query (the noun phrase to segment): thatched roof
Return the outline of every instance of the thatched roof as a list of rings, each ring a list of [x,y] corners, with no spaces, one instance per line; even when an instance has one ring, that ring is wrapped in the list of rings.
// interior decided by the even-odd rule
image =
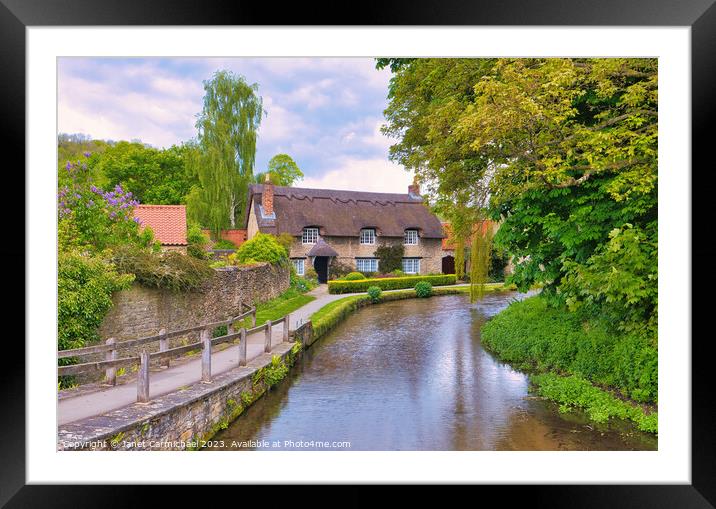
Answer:
[[[273,206],[276,218],[262,218],[260,205],[263,184],[249,185],[249,200],[253,197],[253,205],[260,231],[273,234],[288,233],[294,236],[300,236],[304,227],[319,227],[320,236],[344,236],[357,237],[362,228],[375,228],[378,237],[403,237],[405,229],[418,229],[420,237],[429,238],[444,238],[440,221],[426,206],[421,198],[405,194],[381,193],[321,189],[308,189],[278,186],[274,186],[274,199]],[[248,222],[248,210],[244,223]]]
[[[316,243],[310,250],[306,255],[310,257],[319,256],[324,256],[333,257],[338,256],[337,252],[323,240],[320,236]]]

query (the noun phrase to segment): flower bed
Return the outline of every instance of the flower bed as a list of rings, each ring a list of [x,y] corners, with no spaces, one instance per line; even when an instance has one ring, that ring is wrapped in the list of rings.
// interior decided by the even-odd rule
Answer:
[[[456,276],[453,274],[445,275],[429,275],[387,278],[374,278],[355,281],[328,281],[328,293],[335,294],[366,292],[369,287],[374,286],[378,287],[382,290],[390,290],[412,288],[420,281],[426,281],[430,283],[434,286],[448,285],[452,285],[456,283]]]

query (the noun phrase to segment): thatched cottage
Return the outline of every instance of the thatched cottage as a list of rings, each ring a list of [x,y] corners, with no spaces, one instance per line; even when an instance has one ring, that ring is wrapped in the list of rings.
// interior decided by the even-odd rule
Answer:
[[[417,184],[410,185],[406,194],[381,193],[320,189],[310,189],[276,186],[270,183],[250,186],[245,221],[248,240],[259,232],[277,235],[287,233],[295,238],[289,254],[299,275],[310,267],[315,269],[321,282],[328,280],[330,261],[335,259],[362,272],[376,272],[380,270],[374,252],[381,243],[402,243],[404,247],[403,271],[410,274],[440,273],[442,269],[442,247],[443,231],[440,221],[424,204]]]

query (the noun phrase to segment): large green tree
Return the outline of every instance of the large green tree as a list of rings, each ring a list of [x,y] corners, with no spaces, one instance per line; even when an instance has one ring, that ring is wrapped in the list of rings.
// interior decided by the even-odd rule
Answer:
[[[267,172],[256,173],[254,181],[257,183],[263,183],[268,173],[270,181],[275,185],[286,186],[291,186],[296,182],[302,179],[304,175],[294,160],[288,154],[277,154],[269,160]]]
[[[90,157],[89,165],[95,175],[101,175],[106,188],[112,188],[119,184],[126,190],[131,191],[136,199],[142,203],[155,204],[183,204],[192,186],[198,179],[185,168],[185,161],[189,151],[188,147],[174,146],[163,151],[140,143],[121,141]]]
[[[197,142],[192,148],[189,160],[190,168],[198,176],[198,184],[194,186],[187,199],[188,213],[190,218],[208,227],[217,235],[222,228],[235,227],[237,219],[243,216],[248,185],[252,180],[256,148],[257,132],[263,113],[261,97],[257,94],[258,84],[248,85],[244,78],[229,71],[222,70],[215,73],[211,79],[204,81],[205,92],[202,111],[199,115],[196,124],[198,131]]]
[[[488,206],[492,217],[503,222],[494,242],[516,257],[515,281],[523,288],[537,282],[545,284],[548,293],[572,304],[609,305],[617,316],[613,303],[639,301],[645,308],[637,312],[622,313],[622,317],[654,315],[656,311],[655,291],[630,296],[628,286],[594,276],[608,262],[615,272],[628,275],[656,288],[655,272],[633,263],[656,266],[657,168],[657,60],[651,59],[378,59],[378,67],[390,66],[392,73],[384,132],[398,139],[391,149],[391,158],[415,171],[432,203],[457,226],[458,233]],[[607,256],[617,248],[627,256]],[[624,294],[616,296],[618,286]]]

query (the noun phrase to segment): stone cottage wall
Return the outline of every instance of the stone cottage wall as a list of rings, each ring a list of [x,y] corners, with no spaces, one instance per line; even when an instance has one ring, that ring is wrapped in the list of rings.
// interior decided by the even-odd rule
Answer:
[[[381,242],[396,243],[402,243],[403,238],[378,238],[375,245],[361,245],[358,237],[340,237],[324,236],[324,240],[337,252],[339,261],[352,267],[356,267],[355,257],[374,257],[374,252]],[[417,257],[421,258],[420,270],[421,274],[436,273],[442,273],[442,239],[428,239],[420,237],[418,245],[404,246],[404,257]],[[300,237],[296,237],[291,247],[291,257],[305,257],[313,245],[302,245]]]

